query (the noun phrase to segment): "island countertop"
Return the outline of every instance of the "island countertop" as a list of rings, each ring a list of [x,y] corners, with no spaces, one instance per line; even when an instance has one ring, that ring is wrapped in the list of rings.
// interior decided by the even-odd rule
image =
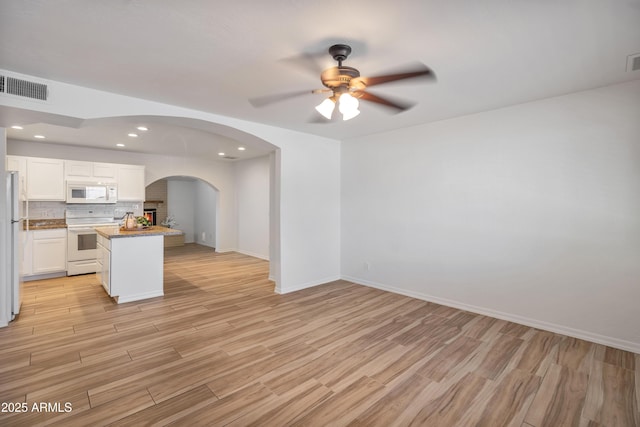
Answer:
[[[146,228],[141,228],[128,230],[118,227],[111,227],[107,226],[105,227],[99,227],[95,228],[97,233],[107,239],[135,237],[154,236],[160,235],[164,236],[173,235],[182,235],[183,231],[160,226],[153,226]]]

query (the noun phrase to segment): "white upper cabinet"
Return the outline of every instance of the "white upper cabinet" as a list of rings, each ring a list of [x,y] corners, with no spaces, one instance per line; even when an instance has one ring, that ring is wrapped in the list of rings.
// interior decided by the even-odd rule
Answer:
[[[80,181],[84,180],[91,181],[105,181],[107,180],[115,182],[116,178],[116,164],[88,162],[84,161],[71,161],[67,160],[65,163],[65,176],[67,181]]]
[[[74,161],[65,160],[65,178],[71,181],[76,180],[89,179],[92,175],[92,162]]]
[[[58,159],[38,158],[26,157],[27,171],[27,196],[29,200],[38,201],[38,200],[59,201],[65,201],[64,160]]]
[[[117,171],[118,195],[118,201],[144,201],[145,197],[145,182],[144,184],[145,167],[138,165],[117,165]]]
[[[6,155],[6,170],[16,170],[20,172],[21,187],[25,188],[22,199],[33,201],[66,201],[66,181],[109,182],[116,183],[118,188],[118,201],[145,201],[145,165],[135,165],[41,158]]]
[[[19,183],[20,201],[27,201],[27,193],[26,195],[27,187],[26,181],[27,179],[27,161],[26,157],[18,156],[6,155],[6,167],[7,171],[15,171],[19,172]]]
[[[116,164],[106,163],[93,163],[93,177],[102,180],[109,180],[116,183],[117,175]]]
[[[10,155],[6,155],[6,169],[9,171],[17,171],[21,173],[26,173],[26,157]]]

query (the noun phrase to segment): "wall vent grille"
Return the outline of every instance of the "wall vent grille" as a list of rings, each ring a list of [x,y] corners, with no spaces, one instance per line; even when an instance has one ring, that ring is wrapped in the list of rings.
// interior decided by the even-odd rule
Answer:
[[[635,71],[639,71],[640,69],[640,53],[632,55],[628,55],[627,66],[627,71],[630,72]]]
[[[6,76],[5,84],[3,86],[3,92],[8,94],[45,101],[47,100],[47,85],[17,78]]]
[[[1,76],[0,74],[0,93],[3,93],[5,89],[5,76]]]

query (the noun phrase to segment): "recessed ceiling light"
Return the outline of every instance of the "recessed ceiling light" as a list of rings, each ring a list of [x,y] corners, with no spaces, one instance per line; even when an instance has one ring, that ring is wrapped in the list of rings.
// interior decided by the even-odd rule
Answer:
[[[119,143],[117,144],[116,145],[116,146],[121,147],[125,147],[125,144]]]
[[[23,129],[23,127],[18,125],[13,125],[15,126],[11,126],[12,129],[21,130]]]
[[[143,131],[147,131],[148,129],[148,128],[144,126],[141,126],[137,127],[138,130]]]
[[[45,139],[45,136],[43,135],[34,135],[34,138],[43,139]]]
[[[223,152],[219,152],[218,154],[219,156],[223,156],[226,154]]]
[[[237,148],[239,149],[237,150],[241,151],[245,151],[246,149],[245,147],[241,146]]]
[[[129,133],[128,136],[131,137],[138,137],[138,134],[134,133]]]

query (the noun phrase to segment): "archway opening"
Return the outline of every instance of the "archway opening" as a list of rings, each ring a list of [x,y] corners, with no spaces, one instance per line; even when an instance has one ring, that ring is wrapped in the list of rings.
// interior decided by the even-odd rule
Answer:
[[[212,184],[200,178],[189,176],[169,176],[155,181],[146,186],[146,198],[144,204],[144,212],[148,220],[155,220],[156,225],[161,225],[182,230],[184,234],[181,239],[176,239],[167,246],[175,246],[183,244],[194,243],[216,249],[218,247],[217,240],[218,196],[219,190]]]

